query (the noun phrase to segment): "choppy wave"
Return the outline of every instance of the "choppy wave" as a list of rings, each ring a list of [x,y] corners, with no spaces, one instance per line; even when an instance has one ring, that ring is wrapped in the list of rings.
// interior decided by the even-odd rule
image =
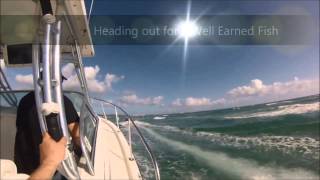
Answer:
[[[151,127],[178,133],[205,138],[210,141],[216,144],[223,146],[238,147],[236,148],[246,149],[257,148],[261,147],[261,150],[266,151],[279,151],[285,154],[297,153],[301,155],[306,158],[311,159],[319,160],[320,150],[320,144],[319,140],[313,138],[307,137],[301,137],[279,136],[260,136],[246,137],[234,136],[220,133],[208,132],[194,132],[189,130],[185,130],[170,126],[165,125],[165,126],[154,125],[146,122],[136,121],[137,124],[147,127]]]
[[[319,176],[308,170],[300,168],[291,168],[289,169],[281,167],[274,167],[265,165],[263,166],[259,165],[256,161],[240,158],[230,158],[227,154],[219,152],[210,151],[206,151],[196,146],[183,143],[179,141],[172,140],[165,137],[148,128],[145,128],[146,131],[157,139],[164,142],[170,146],[174,148],[179,150],[184,151],[200,159],[212,168],[223,172],[229,175],[234,177],[238,177],[242,179],[262,180],[285,179],[319,179]]]
[[[223,118],[230,119],[239,119],[250,118],[263,117],[267,117],[280,116],[290,114],[303,114],[312,112],[319,111],[320,105],[319,101],[314,103],[306,104],[298,104],[288,105],[278,106],[277,110],[260,112],[255,113],[242,115],[236,116],[226,116]]]

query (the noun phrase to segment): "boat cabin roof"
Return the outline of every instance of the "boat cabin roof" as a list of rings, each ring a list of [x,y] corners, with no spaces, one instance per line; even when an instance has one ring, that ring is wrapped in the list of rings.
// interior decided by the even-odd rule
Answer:
[[[41,18],[42,16],[40,2],[37,0],[5,0],[0,2],[0,15],[1,20],[0,31],[1,35],[0,44],[2,45],[2,49],[6,65],[21,65],[23,66],[31,63],[32,45],[33,44],[37,43],[37,39],[41,39],[43,32],[41,24]],[[94,50],[90,33],[89,25],[84,0],[69,0],[65,1],[51,0],[53,12],[56,18],[62,22],[61,45],[61,50],[62,54],[72,53],[72,46],[76,40],[79,45],[82,57],[90,57],[94,56]],[[17,51],[21,51],[20,55],[24,55],[25,59],[17,62],[17,57],[13,57]]]

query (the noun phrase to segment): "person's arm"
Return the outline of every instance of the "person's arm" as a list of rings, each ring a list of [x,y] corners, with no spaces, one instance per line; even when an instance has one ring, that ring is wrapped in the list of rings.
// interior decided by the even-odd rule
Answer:
[[[48,133],[45,133],[43,137],[43,141],[40,145],[40,165],[31,175],[29,179],[30,180],[35,180],[52,179],[53,176],[60,162],[64,160],[65,156],[66,147],[67,143],[67,139],[65,137],[61,138],[57,143],[54,139],[52,139]]]
[[[80,119],[78,114],[72,102],[68,97],[64,96],[64,103],[66,119],[68,126],[69,131],[72,138],[73,143],[78,147],[80,147],[80,138],[79,123],[79,119]]]
[[[58,166],[43,164],[41,164],[31,175],[29,178],[29,180],[47,180],[52,179],[53,176],[56,171],[57,167]]]
[[[72,135],[72,140],[75,145],[79,147],[80,147],[80,135],[79,124],[78,122],[74,122],[69,124],[68,123],[68,128],[70,132],[71,137]]]

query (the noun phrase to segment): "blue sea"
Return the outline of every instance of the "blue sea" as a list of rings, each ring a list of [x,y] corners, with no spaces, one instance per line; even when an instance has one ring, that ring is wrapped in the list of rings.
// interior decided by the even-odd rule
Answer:
[[[158,162],[162,179],[180,179],[184,180],[193,179],[224,180],[233,179],[274,180],[272,179],[286,180],[319,179],[320,175],[319,160],[319,122],[319,95],[306,97],[270,103],[241,107],[200,112],[162,115],[152,115],[135,117],[136,122],[142,131],[155,154]],[[147,155],[135,137],[134,139],[135,156],[145,179],[153,179],[153,170]]]

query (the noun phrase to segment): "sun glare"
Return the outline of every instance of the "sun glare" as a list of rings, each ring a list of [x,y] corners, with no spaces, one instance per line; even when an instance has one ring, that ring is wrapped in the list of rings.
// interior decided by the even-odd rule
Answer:
[[[184,22],[180,22],[177,27],[177,31],[180,37],[185,38],[191,38],[197,35],[198,33],[198,27],[195,22],[189,21],[182,21]]]

